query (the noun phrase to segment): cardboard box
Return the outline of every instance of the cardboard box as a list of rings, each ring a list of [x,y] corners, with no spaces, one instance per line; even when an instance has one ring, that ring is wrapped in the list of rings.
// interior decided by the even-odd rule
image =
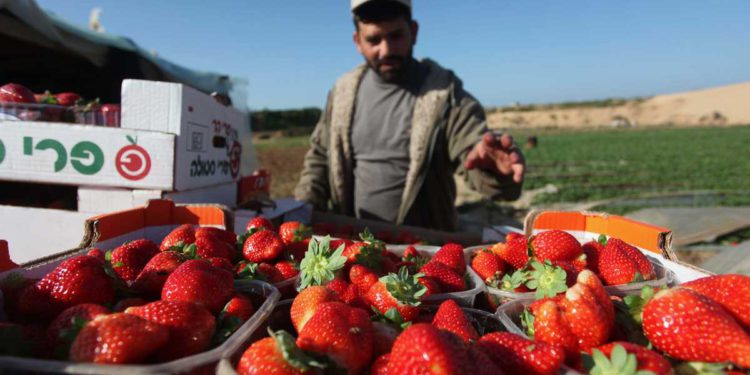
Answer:
[[[255,170],[256,166],[241,166],[241,160],[255,160],[242,157],[243,153],[253,153],[252,145],[242,148],[240,140],[251,137],[246,114],[219,104],[211,97],[182,84],[136,80],[124,80],[122,87],[122,109],[121,128],[113,128],[71,124],[16,121],[0,121],[0,180],[35,181],[78,185],[103,186],[182,191],[240,180],[240,170]]]
[[[105,187],[78,187],[78,211],[82,212],[95,213],[124,210],[145,205],[151,200],[158,199],[168,199],[177,204],[199,203],[210,204],[220,204],[231,208],[237,206],[238,182],[231,182],[218,185],[184,191],[173,191],[134,189],[111,188]]]
[[[666,269],[671,270],[675,276],[674,284],[678,284],[710,275],[710,271],[679,261],[671,248],[672,238],[672,233],[669,229],[640,222],[620,216],[594,212],[566,211],[532,211],[527,215],[524,225],[524,231],[527,236],[546,230],[559,229],[570,233],[582,243],[597,239],[600,234],[618,238],[636,247],[641,251],[646,252]]]

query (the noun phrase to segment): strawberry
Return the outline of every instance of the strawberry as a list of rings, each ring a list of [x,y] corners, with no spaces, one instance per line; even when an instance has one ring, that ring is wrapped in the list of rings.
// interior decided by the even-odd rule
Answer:
[[[210,257],[205,259],[208,263],[215,267],[227,270],[227,271],[232,272],[234,271],[234,267],[231,262],[227,258],[221,257]]]
[[[681,284],[682,287],[688,288],[712,299],[718,303],[723,307],[744,327],[746,331],[750,332],[750,276],[734,274],[728,274],[724,275],[714,275],[691,281]]]
[[[139,363],[150,357],[153,353],[166,345],[170,334],[168,328],[133,315],[122,313],[111,314],[98,316],[85,325],[73,342],[70,351],[70,360],[74,362],[86,362],[114,364],[126,364]]]
[[[113,269],[118,276],[124,281],[129,283],[134,281],[138,275],[153,256],[159,252],[159,247],[153,242],[147,239],[138,239],[126,243],[116,248],[109,254],[108,258]]]
[[[372,375],[386,375],[389,373],[387,368],[390,355],[388,352],[377,357],[370,367],[369,372]]]
[[[302,353],[302,352],[296,345],[292,336],[288,333],[283,331],[279,331],[254,343],[247,349],[243,353],[238,363],[236,370],[238,375],[261,375],[266,374],[289,375],[311,375],[317,373],[313,370],[313,366],[324,367],[320,364],[312,361]]]
[[[357,373],[363,370],[369,364],[372,357],[373,337],[373,329],[367,312],[358,308],[354,308],[340,302],[327,302],[319,305],[312,316],[303,327],[297,339],[297,345],[301,349],[328,356],[336,365],[353,373]]]
[[[284,251],[284,256],[288,259],[298,263],[303,259],[308,249],[311,238],[306,238],[302,240],[285,246]]]
[[[419,272],[431,277],[437,282],[443,292],[456,292],[466,290],[467,288],[464,278],[453,269],[443,263],[434,261],[430,261],[421,268]]]
[[[227,303],[221,313],[221,317],[236,317],[242,322],[246,321],[252,316],[255,311],[252,301],[248,296],[242,293],[236,293]]]
[[[591,270],[597,274],[599,274],[598,265],[598,260],[600,255],[603,250],[607,240],[605,235],[600,235],[599,239],[595,241],[593,240],[586,243],[582,245],[582,249],[586,257],[586,268]]]
[[[168,234],[163,239],[159,247],[161,251],[165,251],[169,250],[173,247],[179,247],[181,248],[187,245],[191,244],[195,242],[195,230],[192,225],[188,224],[183,224],[174,229]]]
[[[410,245],[411,246],[407,246],[402,255],[402,259],[408,262],[410,258],[422,257],[421,256],[421,255],[417,250],[415,247]]]
[[[162,288],[168,277],[180,264],[187,260],[186,255],[172,251],[165,251],[157,254],[146,264],[133,283],[132,288],[150,297],[156,297],[161,295]]]
[[[346,292],[348,288],[351,284],[342,278],[335,278],[325,285],[325,287],[334,292],[341,298]]]
[[[211,237],[216,238],[232,246],[236,245],[237,238],[236,234],[232,232],[227,230],[214,227],[200,227],[195,230],[195,234],[196,240],[205,237]]]
[[[68,259],[59,264],[56,268],[36,283],[24,289],[19,299],[19,311],[26,314],[48,318],[52,318],[66,308],[83,303],[93,303],[105,305],[111,302],[114,298],[113,280],[106,274],[103,262],[96,258],[86,255],[80,255]]]
[[[380,278],[377,283],[373,284],[367,292],[364,297],[374,309],[376,309],[383,314],[387,314],[389,310],[395,309],[404,321],[412,321],[419,313],[418,307],[421,299],[427,289],[416,280],[422,275],[409,275],[406,268],[402,268],[398,274],[392,273]]]
[[[644,280],[653,279],[655,275],[653,267],[645,256],[637,249],[615,238],[610,238],[600,253],[597,266],[601,278],[605,285],[612,285],[625,284]]]
[[[85,254],[94,257],[103,261],[105,260],[105,252],[102,250],[98,248],[92,248]]]
[[[450,267],[460,275],[463,275],[466,271],[466,266],[463,249],[463,246],[455,243],[449,243],[442,246],[435,254],[432,258],[432,261],[442,263]]]
[[[518,335],[508,332],[494,332],[483,336],[477,341],[476,346],[482,349],[492,360],[496,364],[510,374],[554,375],[558,373],[564,360],[564,353],[560,348],[539,341],[535,342]]]
[[[297,221],[289,221],[281,224],[278,233],[282,240],[285,245],[290,245],[301,241],[312,236],[312,232],[311,228]]]
[[[0,103],[34,103],[36,102],[34,94],[31,90],[26,87],[19,84],[13,83],[8,83],[0,87]]]
[[[538,342],[545,343],[559,348],[563,350],[567,363],[575,367],[580,361],[578,340],[569,327],[557,304],[553,298],[544,298],[533,303],[530,307],[531,314],[534,322],[526,323],[527,328],[534,327],[529,334]]]
[[[257,216],[252,218],[247,222],[246,227],[246,231],[249,231],[253,229],[260,230],[266,230],[275,231],[275,227],[270,220],[263,216]]]
[[[204,234],[200,236],[196,235],[196,240],[194,244],[189,246],[195,246],[195,254],[199,257],[205,259],[215,257],[223,258],[229,261],[233,260],[235,256],[235,250],[234,245],[226,242],[217,236]],[[192,251],[192,249],[187,251]]]
[[[330,237],[325,237],[319,241],[313,238],[310,243],[310,248],[300,264],[300,285],[298,290],[301,290],[311,285],[323,285],[335,278],[337,272],[343,268],[346,263],[346,259],[342,254],[344,250],[344,246],[340,246],[335,249],[330,248]]]
[[[580,283],[578,283],[567,290],[564,297],[558,303],[567,324],[571,332],[578,340],[580,350],[587,351],[594,347],[604,344],[608,340],[614,326],[613,313],[610,313],[613,309],[611,301],[607,300],[603,306],[602,302],[589,287]],[[585,275],[591,271],[586,271],[581,274]]]
[[[351,265],[355,263],[361,264],[373,270],[380,271],[382,268],[384,244],[373,237],[367,237],[367,234],[361,234],[362,238],[366,238],[369,240],[360,241],[352,243],[346,246],[342,254],[347,259],[346,264]]]
[[[466,343],[479,339],[479,335],[463,311],[455,301],[450,299],[441,303],[433,319],[432,323],[435,327],[454,333]]]
[[[593,367],[589,364],[589,370],[591,374],[602,373],[635,373],[635,370],[642,371],[649,371],[656,375],[666,375],[674,373],[671,364],[661,355],[642,346],[632,343],[619,341],[606,344],[592,350]]]
[[[378,276],[372,271],[366,267],[362,265],[358,264],[353,264],[349,271],[349,279],[357,288],[359,295],[366,295],[372,285],[378,282]]]
[[[271,283],[277,283],[281,282],[285,280],[285,278],[281,271],[273,265],[269,263],[259,263],[257,271],[260,279],[265,280]]]
[[[583,253],[581,245],[575,237],[568,233],[561,230],[549,230],[538,234],[532,237],[531,242],[532,253],[535,258],[542,262],[546,260],[554,261],[563,260],[571,260],[580,257]]]
[[[687,361],[712,362],[731,362],[743,368],[750,367],[750,337],[726,310],[713,300],[690,289],[679,287],[660,291],[646,305],[643,312],[643,329],[646,336],[653,345],[670,357]]]
[[[506,267],[506,264],[494,253],[487,249],[482,249],[475,254],[471,262],[472,269],[484,280],[486,284],[490,284],[494,281],[500,280],[502,277]]]
[[[188,260],[180,265],[168,276],[161,293],[162,300],[169,301],[186,301],[202,305],[212,312],[217,313],[222,309],[233,293],[234,289],[232,272],[215,267],[203,260]]]
[[[433,278],[429,276],[423,276],[418,278],[418,282],[424,286],[427,290],[423,296],[423,298],[428,296],[442,293],[440,286],[437,281]]]
[[[329,289],[323,286],[311,286],[300,291],[298,295],[293,300],[290,313],[292,323],[297,332],[301,332],[302,329],[315,312],[322,303],[338,301],[339,299],[336,293]]]
[[[244,259],[245,259],[251,262],[261,262],[274,260],[281,255],[284,248],[284,245],[280,237],[275,233],[269,230],[261,230],[249,236],[244,243],[242,249]]]
[[[80,100],[82,100],[82,97],[76,93],[72,92],[65,92],[59,93],[54,95],[58,105],[67,106],[74,106]]]
[[[279,272],[281,275],[283,280],[285,280],[293,278],[299,274],[299,271],[295,262],[287,260],[283,260],[276,263],[274,266]]]
[[[66,355],[73,340],[79,332],[83,325],[100,315],[108,314],[111,312],[106,307],[96,304],[86,303],[70,307],[63,311],[51,322],[46,331],[47,339],[49,344],[56,352],[63,348],[62,352]]]
[[[496,246],[491,249],[503,260],[515,269],[520,269],[524,268],[529,259],[528,252],[528,246],[526,238],[522,236],[514,236],[502,247]]]
[[[156,358],[163,362],[195,354],[207,349],[211,341],[216,325],[214,316],[202,306],[194,303],[181,301],[167,301],[161,300],[140,306],[130,307],[124,312],[166,327],[169,333],[168,342],[156,354]]]
[[[471,361],[467,350],[462,341],[450,332],[444,331],[426,323],[418,323],[406,328],[398,337],[394,343],[388,363],[387,370],[388,374],[452,374],[471,373],[474,368]]]

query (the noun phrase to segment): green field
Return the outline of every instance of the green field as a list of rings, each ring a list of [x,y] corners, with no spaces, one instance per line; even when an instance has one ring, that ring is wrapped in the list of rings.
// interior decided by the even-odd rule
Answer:
[[[550,130],[511,131],[521,145],[528,135],[537,135],[540,147],[525,151],[528,169],[524,190],[535,189],[551,183],[558,188],[558,193],[540,195],[535,200],[535,204],[596,201],[614,198],[633,198],[679,192],[704,193],[687,202],[688,205],[750,205],[750,126],[720,128],[668,128],[570,131]],[[301,158],[307,148],[306,136],[256,142],[260,162],[272,168],[274,179],[272,186],[274,197],[290,196],[301,167]],[[607,211],[620,212],[632,209],[637,203],[622,207],[614,203]]]

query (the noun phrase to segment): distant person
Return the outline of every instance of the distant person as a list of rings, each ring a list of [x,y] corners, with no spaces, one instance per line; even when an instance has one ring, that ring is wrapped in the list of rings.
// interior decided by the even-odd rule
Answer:
[[[329,94],[325,109],[311,137],[311,148],[306,155],[300,180],[295,190],[296,199],[310,202],[317,208],[357,217],[442,230],[456,230],[457,214],[454,204],[457,190],[452,175],[457,172],[471,188],[492,199],[516,200],[521,192],[525,166],[522,155],[510,135],[495,135],[487,130],[484,110],[474,97],[465,91],[459,77],[430,59],[418,60],[413,59],[413,47],[417,41],[418,23],[412,19],[411,0],[351,0],[355,30],[353,36],[354,44],[366,62],[339,78]]]
[[[538,145],[538,140],[537,136],[529,136],[528,138],[527,136],[526,149],[533,149],[537,147]]]

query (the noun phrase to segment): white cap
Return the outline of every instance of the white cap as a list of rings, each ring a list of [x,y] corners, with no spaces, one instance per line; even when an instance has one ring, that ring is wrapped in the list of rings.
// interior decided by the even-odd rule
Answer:
[[[351,0],[351,11],[353,11],[357,8],[365,4],[371,2],[378,1],[380,0]],[[388,0],[390,1],[402,4],[403,5],[410,9],[411,9],[412,5],[411,4],[411,0]]]

